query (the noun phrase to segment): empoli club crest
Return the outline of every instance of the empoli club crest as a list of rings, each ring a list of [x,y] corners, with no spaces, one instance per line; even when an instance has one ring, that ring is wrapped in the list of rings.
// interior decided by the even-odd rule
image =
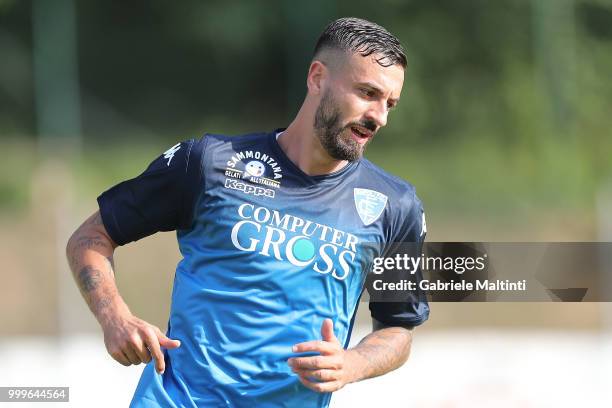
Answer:
[[[371,224],[379,218],[385,208],[387,201],[387,196],[379,192],[373,190],[361,188],[354,188],[354,198],[355,204],[358,214],[362,221],[366,226]]]

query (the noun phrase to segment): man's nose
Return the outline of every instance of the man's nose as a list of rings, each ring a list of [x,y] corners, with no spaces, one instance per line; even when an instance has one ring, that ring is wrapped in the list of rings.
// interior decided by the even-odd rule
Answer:
[[[384,103],[374,103],[370,108],[367,114],[368,118],[376,123],[377,127],[383,127],[386,125],[388,112]]]

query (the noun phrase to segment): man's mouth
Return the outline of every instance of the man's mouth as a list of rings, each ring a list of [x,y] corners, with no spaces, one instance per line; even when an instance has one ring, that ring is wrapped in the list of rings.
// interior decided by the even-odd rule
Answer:
[[[350,128],[352,133],[359,143],[363,144],[373,136],[373,132],[368,129],[361,126],[351,126]]]

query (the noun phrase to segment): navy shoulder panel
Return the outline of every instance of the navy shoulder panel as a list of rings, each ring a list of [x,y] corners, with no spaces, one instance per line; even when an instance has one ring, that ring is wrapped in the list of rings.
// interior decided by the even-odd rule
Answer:
[[[204,149],[208,138],[203,137],[198,140],[192,139],[178,143],[167,150],[150,163],[146,170],[135,178],[121,182],[101,194],[97,199],[105,228],[115,243],[123,245],[160,231],[169,231],[188,227],[192,223],[194,203],[203,187],[202,178],[202,161]]]

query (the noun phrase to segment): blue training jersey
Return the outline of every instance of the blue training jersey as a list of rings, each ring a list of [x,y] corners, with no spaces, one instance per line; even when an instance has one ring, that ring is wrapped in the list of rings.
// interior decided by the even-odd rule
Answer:
[[[299,355],[291,351],[294,344],[321,338],[320,329],[325,318],[333,319],[335,335],[347,348],[354,319],[372,257],[381,256],[388,242],[423,242],[425,235],[423,209],[412,185],[387,173],[364,158],[353,162],[331,174],[312,176],[305,174],[286,156],[277,141],[277,131],[230,137],[212,134],[177,144],[155,159],[140,176],[116,185],[97,197],[103,222],[111,238],[120,246],[160,231],[176,230],[182,259],[176,268],[167,336],[181,341],[180,348],[164,351],[166,370],[162,375],[156,373],[153,361],[146,365],[132,401],[131,407],[328,407],[331,393],[317,393],[303,386],[287,364],[287,359]],[[428,318],[429,308],[424,295],[418,294],[415,301],[395,303],[370,301],[371,316],[387,325],[417,326]]]

